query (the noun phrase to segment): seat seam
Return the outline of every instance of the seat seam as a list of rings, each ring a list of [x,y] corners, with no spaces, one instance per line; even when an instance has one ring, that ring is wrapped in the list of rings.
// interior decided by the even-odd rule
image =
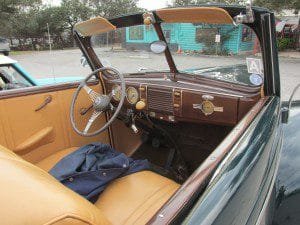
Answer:
[[[76,215],[72,213],[64,213],[64,214],[57,216],[53,218],[49,221],[45,223],[44,224],[44,225],[48,225],[55,224],[55,223],[60,221],[61,220],[69,218],[79,220],[83,222],[87,223],[91,225],[94,225],[95,223],[82,218],[77,215]]]
[[[168,184],[167,186],[168,182],[169,181],[167,181],[163,183],[163,185],[154,191],[148,194],[146,197],[147,200],[138,205],[136,208],[139,208],[140,207],[150,200],[155,196],[161,191],[166,188],[169,188]],[[126,224],[128,221],[136,211],[134,210],[133,212],[129,214],[129,215],[126,219],[123,224]]]

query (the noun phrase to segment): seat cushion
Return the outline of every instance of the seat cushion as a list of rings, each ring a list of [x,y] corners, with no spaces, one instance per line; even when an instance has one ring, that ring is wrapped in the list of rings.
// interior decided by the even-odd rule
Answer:
[[[45,224],[60,225],[64,224],[75,225],[109,225],[109,222],[98,208],[74,192],[64,186],[45,171],[22,159],[6,148],[0,146],[0,202],[2,203],[0,207],[0,217],[1,225],[38,225]]]
[[[48,171],[60,160],[67,155],[74,151],[78,149],[80,147],[72,147],[70,148],[64,149],[57,152],[51,155],[36,163],[34,164],[37,166],[41,168],[46,171]]]
[[[95,204],[108,219],[113,224],[146,224],[149,219],[160,209],[179,187],[179,185],[171,180],[149,171],[143,171],[141,172],[135,173],[118,179],[109,184],[96,202]]]

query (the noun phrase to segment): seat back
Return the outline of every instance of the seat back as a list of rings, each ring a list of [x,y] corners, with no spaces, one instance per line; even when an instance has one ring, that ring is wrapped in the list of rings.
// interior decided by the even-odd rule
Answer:
[[[0,147],[0,199],[1,205],[0,218],[2,225],[21,225],[63,224],[96,224],[94,225],[110,224],[98,208],[77,194],[65,187],[50,175],[46,172],[39,168],[22,159],[11,151],[1,146]]]

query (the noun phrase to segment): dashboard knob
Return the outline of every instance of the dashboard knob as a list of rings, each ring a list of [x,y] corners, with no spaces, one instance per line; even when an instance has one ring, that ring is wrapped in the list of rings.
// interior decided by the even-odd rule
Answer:
[[[141,100],[137,102],[135,106],[137,110],[142,110],[146,107],[146,103],[142,100]]]

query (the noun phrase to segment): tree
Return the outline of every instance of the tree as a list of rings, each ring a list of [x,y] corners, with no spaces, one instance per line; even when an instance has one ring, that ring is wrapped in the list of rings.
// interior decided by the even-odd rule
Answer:
[[[255,0],[254,3],[256,5],[267,8],[274,11],[279,12],[280,12],[284,9],[290,9],[295,10],[295,14],[298,14],[298,12],[300,8],[300,1],[298,0]]]
[[[63,0],[61,4],[61,6],[63,13],[64,21],[68,24],[67,29],[68,27],[71,31],[77,22],[89,19],[93,14],[93,9],[91,9],[88,5],[83,2],[79,0]]]
[[[241,4],[245,1],[237,0],[219,0],[215,1],[201,0],[175,0],[173,4],[173,6],[180,6],[197,5],[203,4],[216,3],[233,4]]]
[[[17,38],[22,43],[28,43],[27,40],[31,41],[33,49],[41,40],[44,40],[47,35],[47,27],[49,27],[50,33],[56,44],[63,46],[65,41],[70,41],[71,32],[75,24],[80,21],[86,20],[93,16],[102,16],[107,18],[114,17],[119,15],[141,11],[141,9],[137,7],[137,0],[62,0],[61,6],[42,5],[42,0],[0,0],[0,36],[5,36],[13,39]],[[27,49],[28,45],[23,44]]]
[[[49,30],[51,30],[51,33],[55,35],[60,35],[66,28],[65,13],[62,7],[58,6],[51,6],[49,7],[45,7],[38,12],[37,14],[37,18],[36,18],[38,26],[37,33],[43,35],[47,33],[47,29],[49,26]],[[47,26],[48,23],[48,27]]]
[[[29,11],[33,8],[37,8],[40,3],[41,5],[41,0],[0,0],[0,32],[1,36],[8,36],[11,34],[14,23],[10,20],[14,20],[16,22],[15,18],[17,17],[25,11]],[[24,19],[23,21],[19,21],[24,23]]]
[[[8,24],[11,27],[10,36],[17,37],[24,37],[24,38],[28,37],[35,36],[38,31],[39,27],[37,21],[37,12],[35,9],[31,9],[26,12],[20,12],[16,14],[11,18],[10,19]]]
[[[137,6],[137,4],[138,0],[90,0],[90,5],[94,10],[94,14],[97,16],[101,16],[106,18],[110,18],[118,16],[124,14],[133,13],[138,12],[143,10]]]
[[[290,9],[295,10],[295,14],[298,14],[300,7],[300,1],[298,0],[253,0],[253,5],[264,7],[277,12],[281,12],[284,9]],[[204,0],[175,0],[173,4],[173,6],[180,6],[195,5],[213,3],[238,4],[245,4],[247,0],[218,0],[214,1]]]
[[[173,6],[184,6],[193,5],[194,3],[194,1],[192,0],[176,0],[173,2]]]
[[[21,10],[31,7],[36,6],[36,5],[41,3],[41,0],[0,0],[0,15],[3,16],[12,14],[16,13]]]

